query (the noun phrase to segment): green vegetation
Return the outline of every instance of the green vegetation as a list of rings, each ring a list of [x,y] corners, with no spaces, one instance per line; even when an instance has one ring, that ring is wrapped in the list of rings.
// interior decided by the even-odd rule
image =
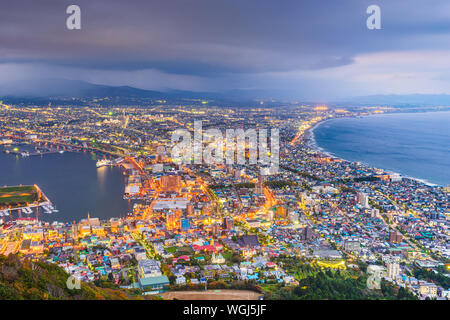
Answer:
[[[309,276],[299,281],[298,285],[294,287],[287,287],[280,285],[266,294],[266,299],[313,300],[377,300],[411,300],[416,299],[411,293],[402,288],[397,288],[388,282],[383,280],[381,283],[381,290],[368,290],[366,283],[366,277],[361,276],[356,278],[349,278],[341,274],[341,271],[333,272],[329,270],[319,272],[314,276]]]
[[[416,299],[414,295],[402,288],[398,288],[386,281],[382,281],[381,286],[381,290],[371,290],[367,288],[367,275],[364,271],[364,267],[357,270],[337,270],[319,267],[294,257],[280,257],[278,262],[289,274],[293,274],[298,283],[296,286],[286,286],[282,283],[268,284],[264,285],[263,289],[266,294],[265,298],[275,300],[281,299],[300,300],[316,300],[320,299],[335,300],[359,300],[374,299],[393,300]]]
[[[37,189],[33,186],[19,186],[17,187],[8,187],[0,188],[0,208],[17,207],[24,206],[28,204],[26,203],[31,203],[39,200],[39,193]]]
[[[292,181],[284,180],[279,180],[275,181],[269,181],[265,182],[265,185],[272,188],[281,189],[287,186],[292,186],[296,185],[296,183]]]
[[[373,176],[367,176],[365,177],[360,177],[343,179],[339,179],[335,180],[335,182],[340,183],[357,182],[368,182],[379,181],[380,179],[379,177]]]
[[[299,175],[300,176],[305,177],[303,178],[309,179],[315,181],[321,181],[325,180],[321,178],[310,174],[308,173],[302,172],[296,169],[291,168],[286,166],[280,165],[280,168],[286,170],[290,171]]]
[[[212,184],[208,186],[211,189],[220,189],[229,188],[230,186],[231,185],[219,184]]]
[[[446,266],[439,266],[436,271],[430,269],[420,268],[414,268],[413,272],[414,276],[415,277],[420,280],[426,280],[426,281],[435,283],[440,286],[444,288],[449,288],[450,286],[450,277],[448,277],[448,269],[446,269]]]
[[[173,246],[171,247],[166,247],[165,249],[167,253],[172,253],[172,254],[176,252],[177,252],[177,247]]]
[[[0,255],[0,300],[27,300],[31,299],[38,300],[95,300],[99,299],[103,300],[110,299],[118,300],[127,299],[143,299],[139,292],[120,289],[113,285],[108,286],[102,281],[102,288],[90,283],[81,282],[81,289],[69,289],[67,285],[67,280],[69,276],[63,269],[56,265],[42,262],[21,261],[17,256],[13,255],[6,257]]]

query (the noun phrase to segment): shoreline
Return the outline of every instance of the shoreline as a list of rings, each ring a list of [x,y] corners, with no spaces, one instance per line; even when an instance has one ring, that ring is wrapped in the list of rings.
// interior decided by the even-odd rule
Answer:
[[[359,163],[369,168],[382,170],[390,174],[396,174],[400,175],[400,177],[417,181],[418,182],[430,187],[446,187],[439,184],[432,183],[425,179],[409,176],[399,172],[384,168],[379,168],[365,162],[348,160],[338,156],[329,151],[326,150],[318,145],[314,132],[319,126],[326,122],[333,120],[337,120],[346,118],[348,119],[352,118],[357,119],[359,118],[355,116],[350,116],[348,117],[344,117],[327,119],[320,121],[310,128],[306,130],[305,134],[309,134],[305,139],[307,143],[305,144],[313,150],[331,158],[338,159],[347,162],[355,163]],[[366,117],[382,115],[403,114],[407,114],[407,112],[398,112],[396,113],[390,113],[365,115],[360,117]]]

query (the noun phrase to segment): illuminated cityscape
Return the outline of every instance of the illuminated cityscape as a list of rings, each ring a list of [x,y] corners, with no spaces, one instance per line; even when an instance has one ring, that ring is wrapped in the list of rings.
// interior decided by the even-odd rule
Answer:
[[[309,306],[317,317],[350,316],[344,304],[350,301],[389,300],[409,305],[394,307],[402,318],[404,310],[412,310],[408,300],[450,300],[450,4],[448,0],[385,1],[381,0],[244,0],[137,0],[133,1],[89,0],[60,1],[0,0],[0,300],[26,300],[21,305],[2,308],[9,311],[38,310],[23,306],[33,300],[76,303],[57,313],[52,306],[45,312],[62,316],[80,308],[82,300],[114,300],[112,305],[93,308],[102,313],[124,311],[126,317],[139,316],[158,318],[157,310],[167,319],[277,317],[292,306],[294,316],[302,317]],[[386,309],[370,307],[355,315],[362,317],[371,309],[387,314]],[[141,314],[134,308],[139,304],[146,308]],[[339,300],[339,307],[325,305]],[[118,300],[134,300],[123,306]]]
[[[50,153],[72,152],[97,154],[97,170],[103,170],[105,165],[119,167],[126,180],[123,196],[133,207],[125,216],[101,220],[95,217],[95,212],[87,212],[81,221],[48,223],[38,217],[54,210],[50,199],[46,199],[44,211],[32,210],[41,200],[14,203],[10,188],[2,188],[2,227],[0,237],[1,255],[18,254],[26,259],[41,260],[56,264],[81,281],[91,282],[103,279],[123,288],[138,289],[145,293],[165,295],[184,286],[236,286],[238,282],[250,288],[260,287],[260,294],[280,285],[297,286],[300,279],[287,258],[323,270],[341,270],[350,274],[360,274],[364,265],[384,267],[384,279],[419,296],[437,297],[448,292],[437,284],[414,278],[414,270],[447,267],[449,194],[446,188],[430,185],[358,163],[345,161],[320,151],[311,144],[311,129],[319,123],[333,118],[352,117],[396,110],[377,108],[329,108],[324,106],[292,105],[274,108],[217,108],[199,105],[185,106],[158,105],[151,107],[108,108],[98,107],[23,107],[3,104],[0,111],[1,141],[5,152],[18,157],[45,157]],[[170,133],[182,126],[190,131],[196,119],[203,120],[203,128],[270,128],[276,126],[280,131],[280,170],[276,173],[262,176],[256,165],[182,165],[173,163],[170,152]],[[60,213],[52,213],[52,219],[57,221]]]

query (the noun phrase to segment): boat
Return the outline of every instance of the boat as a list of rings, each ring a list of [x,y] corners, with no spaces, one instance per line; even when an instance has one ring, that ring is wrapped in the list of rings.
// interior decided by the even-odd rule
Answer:
[[[53,211],[50,207],[49,205],[43,205],[42,207],[44,211],[44,213],[49,214],[53,212]]]
[[[107,166],[112,164],[112,161],[110,160],[105,159],[97,161],[96,165],[97,167],[98,168],[103,166]]]

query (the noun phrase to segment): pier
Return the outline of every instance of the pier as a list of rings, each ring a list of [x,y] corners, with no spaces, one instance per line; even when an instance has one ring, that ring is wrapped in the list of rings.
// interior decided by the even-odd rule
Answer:
[[[43,199],[43,201],[31,203],[24,206],[9,208],[2,208],[0,211],[0,219],[5,219],[3,218],[9,217],[14,220],[13,215],[18,214],[18,218],[22,218],[22,214],[29,216],[34,212],[34,208],[37,217],[39,213],[39,208],[42,208],[43,212],[47,214],[50,214],[58,211],[47,197],[37,185],[33,185],[39,195],[39,199]],[[22,187],[20,186],[14,186],[17,187]]]

